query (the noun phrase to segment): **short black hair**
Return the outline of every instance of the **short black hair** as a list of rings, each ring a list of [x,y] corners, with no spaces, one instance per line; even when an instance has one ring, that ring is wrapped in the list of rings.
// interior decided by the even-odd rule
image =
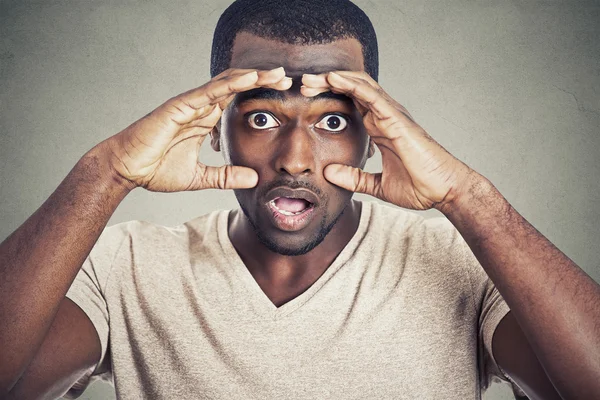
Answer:
[[[237,0],[224,11],[217,24],[213,38],[211,60],[211,76],[213,77],[228,69],[231,63],[232,49],[236,35],[240,32],[247,32],[268,39],[274,39],[285,43],[305,45],[326,44],[341,39],[354,38],[361,43],[365,71],[377,81],[379,65],[377,40],[375,31],[369,18],[360,8],[348,0]]]

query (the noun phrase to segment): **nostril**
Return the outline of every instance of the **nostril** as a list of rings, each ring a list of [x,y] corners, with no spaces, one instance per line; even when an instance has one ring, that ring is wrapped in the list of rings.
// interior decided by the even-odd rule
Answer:
[[[283,166],[279,168],[279,172],[284,174],[288,174],[294,176],[301,174],[308,174],[312,172],[312,168],[304,168],[306,169],[287,167]]]

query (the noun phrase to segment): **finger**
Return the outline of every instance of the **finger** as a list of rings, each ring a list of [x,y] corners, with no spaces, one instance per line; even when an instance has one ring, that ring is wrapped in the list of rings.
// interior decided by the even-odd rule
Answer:
[[[293,84],[293,79],[289,77],[285,77],[280,80],[276,82],[273,83],[263,84],[259,87],[270,88],[277,90],[283,91],[287,90],[291,88]]]
[[[285,77],[285,70],[281,67],[268,71],[261,71],[255,70],[248,72],[239,73],[235,71],[230,72],[230,74],[218,79],[213,79],[207,84],[187,92],[180,96],[180,100],[187,104],[192,108],[199,109],[210,104],[217,104],[230,95],[249,90],[265,85],[269,85],[277,83]]]
[[[230,68],[226,70],[225,70],[216,76],[212,78],[212,80],[216,80],[223,79],[230,76],[237,75],[242,75],[249,72],[256,71],[256,69],[246,69],[234,68]]]
[[[208,105],[217,103],[219,99],[227,96],[231,94],[250,89],[255,86],[259,78],[257,70],[240,75],[236,75],[217,80],[213,80],[202,86],[185,93],[180,96],[180,100],[194,109],[199,109]]]
[[[342,93],[350,96],[372,112],[378,119],[385,123],[380,127],[384,129],[393,124],[405,127],[413,127],[417,125],[413,118],[407,110],[388,95],[378,86],[373,86],[368,82],[360,78],[356,78],[348,76],[342,76],[332,71],[328,76],[328,80],[332,86],[332,91]],[[387,119],[387,127],[385,122]]]
[[[205,113],[203,117],[196,118],[185,124],[180,127],[180,132],[193,131],[189,134],[196,135],[199,131],[202,135],[206,135],[217,123],[221,117],[222,111],[219,106],[212,106],[209,108],[210,112]],[[188,135],[184,133],[182,139]]]
[[[321,74],[303,74],[302,79],[302,84],[307,87],[316,88],[329,88],[330,86],[329,82],[327,81],[327,77],[328,73]]]
[[[290,89],[292,86],[293,82],[292,78],[285,76],[285,71],[283,67],[281,67],[267,71],[257,71],[258,75],[258,78],[255,84],[242,91],[254,89],[259,87],[270,88],[282,91]],[[225,94],[224,96],[213,99],[213,104],[218,104],[221,109],[225,110],[230,103],[235,99],[235,96],[241,91],[236,91]]]
[[[304,74],[302,82],[304,84],[301,88],[301,93],[307,97],[314,97],[322,93],[329,91],[340,94],[345,94],[345,92],[334,87],[328,82],[327,77],[329,72],[317,75],[311,74]],[[369,109],[355,99],[354,100],[355,105],[363,118]]]
[[[327,79],[329,72],[325,73],[319,74],[303,74],[302,82],[305,86],[313,88],[329,88],[330,85]],[[336,71],[334,72],[342,76],[364,80],[374,87],[380,89],[379,84],[369,75],[365,72],[361,71]]]
[[[196,178],[193,185],[191,185],[190,190],[213,189],[246,189],[255,187],[258,182],[258,175],[256,171],[250,168],[246,167],[227,165],[218,167],[208,166],[198,162]]]
[[[309,87],[303,85],[300,90],[302,95],[306,97],[313,97],[325,92],[331,91],[330,87],[321,88],[317,88]]]
[[[363,80],[367,82],[374,87],[378,89],[380,89],[379,83],[373,79],[370,75],[363,71],[333,71],[336,73],[342,76],[344,76]]]
[[[256,86],[249,89],[253,89],[258,87],[269,88],[281,91],[289,90],[292,86],[293,82],[292,78],[283,76],[279,81],[273,82],[275,79],[271,78],[267,81],[262,79],[262,82],[258,82]],[[233,93],[226,97],[218,99],[218,103],[220,108],[224,110],[228,107],[231,102],[233,102],[237,94],[238,93]]]
[[[382,96],[381,92],[372,86],[367,82],[359,79],[340,75],[334,72],[330,72],[327,78],[332,88],[337,90],[355,99],[372,112],[378,119],[387,119],[393,117],[398,111]]]
[[[354,192],[367,194],[375,197],[379,197],[381,182],[381,173],[373,174],[365,172],[359,168],[338,164],[330,164],[324,168],[324,175],[327,180],[332,183],[347,190]]]
[[[258,79],[256,85],[260,87],[273,84],[278,82],[285,78],[285,71],[283,67],[279,67],[271,70],[261,70],[257,71],[258,73]]]
[[[279,67],[271,70],[234,70],[226,77],[222,78],[222,80],[229,79],[249,73],[253,71],[257,71],[258,77],[255,87],[266,87],[281,90],[286,90],[290,88],[292,84],[292,78],[286,77],[284,67]],[[233,93],[228,93],[227,96]]]

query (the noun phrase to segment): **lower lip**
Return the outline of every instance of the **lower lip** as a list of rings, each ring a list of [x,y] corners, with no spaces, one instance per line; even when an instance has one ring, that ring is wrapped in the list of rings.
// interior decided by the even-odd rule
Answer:
[[[308,208],[301,213],[296,215],[289,216],[280,213],[270,202],[266,204],[271,212],[273,223],[280,229],[284,231],[296,231],[300,230],[304,228],[309,224],[313,217],[315,208],[314,205]]]

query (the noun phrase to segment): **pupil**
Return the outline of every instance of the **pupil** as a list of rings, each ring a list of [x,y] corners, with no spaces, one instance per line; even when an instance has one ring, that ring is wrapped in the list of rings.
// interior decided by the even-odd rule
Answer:
[[[340,124],[340,120],[339,117],[331,116],[333,117],[328,118],[327,123],[327,124],[330,129],[335,129],[339,128]]]
[[[266,125],[268,121],[266,115],[262,114],[259,114],[254,117],[254,122],[256,125],[261,127]]]

